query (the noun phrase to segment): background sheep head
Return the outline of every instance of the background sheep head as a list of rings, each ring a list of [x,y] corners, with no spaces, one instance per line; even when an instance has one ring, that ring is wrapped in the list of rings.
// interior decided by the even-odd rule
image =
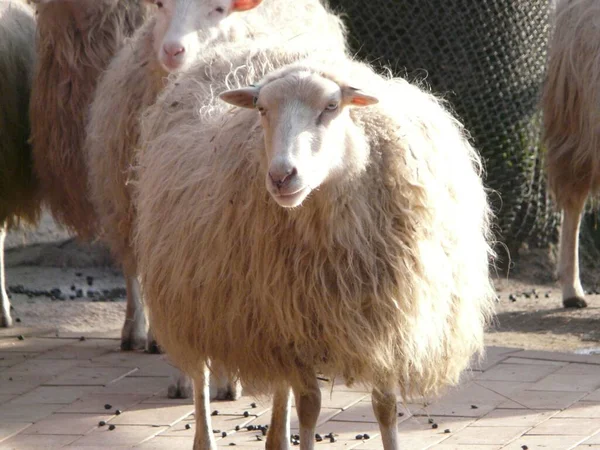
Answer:
[[[299,206],[311,192],[328,181],[352,172],[358,166],[364,166],[368,153],[364,139],[360,138],[360,131],[353,123],[349,113],[349,107],[363,107],[377,103],[378,99],[348,84],[341,84],[311,71],[299,69],[288,72],[259,86],[253,86],[224,92],[219,97],[228,103],[245,108],[256,108],[260,114],[263,127],[267,162],[266,185],[268,191],[280,206],[289,208]]]
[[[185,70],[201,50],[205,43],[214,39],[219,35],[219,28],[231,13],[250,10],[258,6],[263,0],[145,0],[156,5],[158,9],[154,31],[154,49],[161,64],[167,72],[181,71]]]

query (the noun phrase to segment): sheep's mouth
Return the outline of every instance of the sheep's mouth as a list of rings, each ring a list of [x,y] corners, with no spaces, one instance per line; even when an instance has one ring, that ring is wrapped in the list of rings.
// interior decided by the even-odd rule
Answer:
[[[283,207],[294,207],[300,205],[302,202],[310,192],[310,186],[304,186],[298,190],[291,192],[274,192],[273,195],[278,204]]]

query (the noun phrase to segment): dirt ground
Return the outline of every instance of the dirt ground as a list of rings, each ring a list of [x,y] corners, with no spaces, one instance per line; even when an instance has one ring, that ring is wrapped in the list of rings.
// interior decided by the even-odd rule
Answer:
[[[18,325],[29,327],[51,327],[64,334],[99,332],[118,335],[122,324],[125,306],[123,277],[118,269],[110,266],[110,257],[106,249],[99,244],[81,245],[54,224],[47,214],[39,228],[25,232],[17,231],[10,234],[7,240],[7,284],[12,290],[13,316],[19,319]],[[589,307],[580,310],[564,309],[554,274],[555,268],[552,252],[532,251],[525,249],[514,263],[509,277],[496,275],[494,279],[498,295],[496,307],[497,316],[486,336],[487,344],[492,345],[583,353],[600,353],[600,295],[587,295]],[[597,292],[600,285],[600,272],[585,267],[582,271],[583,286],[592,292]]]

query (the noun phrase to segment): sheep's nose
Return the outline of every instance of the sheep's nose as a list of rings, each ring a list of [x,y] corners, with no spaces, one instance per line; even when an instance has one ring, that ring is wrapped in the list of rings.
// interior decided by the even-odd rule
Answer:
[[[179,43],[168,43],[164,44],[163,49],[166,55],[170,57],[175,57],[180,55],[184,53],[185,52],[185,48]]]
[[[271,170],[269,172],[269,176],[274,185],[279,189],[282,189],[288,186],[293,179],[298,173],[296,167],[291,168],[286,170],[285,169]]]

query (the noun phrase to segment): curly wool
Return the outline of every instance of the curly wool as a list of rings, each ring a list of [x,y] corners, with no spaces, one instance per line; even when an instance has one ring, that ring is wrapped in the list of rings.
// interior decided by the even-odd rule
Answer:
[[[543,94],[542,103],[544,118],[544,137],[547,147],[547,175],[550,189],[560,207],[567,206],[573,194],[578,198],[591,191],[597,193],[600,189],[600,110],[600,19],[600,3],[595,0],[561,0],[557,3],[554,30],[549,49],[547,76]]]
[[[146,8],[145,3],[134,0],[79,0],[79,2],[54,2],[38,5],[38,30],[37,49],[39,61],[33,83],[30,111],[35,172],[39,178],[45,198],[55,218],[62,224],[83,238],[90,238],[94,236],[97,226],[94,210],[88,195],[88,182],[83,145],[89,104],[93,96],[99,76],[122,45],[125,38],[131,35],[143,22]]]
[[[130,171],[139,139],[139,115],[152,104],[165,86],[167,73],[158,62],[153,47],[153,34],[154,20],[149,20],[124,46],[99,81],[96,95],[90,109],[90,118],[87,129],[86,148],[91,197],[98,217],[103,238],[108,242],[115,257],[127,267],[133,270],[135,263],[131,240],[135,208],[131,201]],[[211,68],[214,74],[218,69],[218,62],[225,60],[232,64],[231,59],[235,53],[234,48],[243,49],[244,53],[256,43],[294,39],[300,43],[307,39],[301,36],[316,26],[318,31],[311,34],[310,39],[318,38],[334,42],[339,48],[344,49],[344,29],[339,19],[320,5],[319,0],[302,0],[289,4],[275,0],[266,0],[258,8],[246,13],[236,13],[237,21],[220,40],[211,43],[211,48],[220,45],[214,52],[208,49],[198,64]],[[221,72],[224,77],[231,69],[228,64]]]
[[[29,101],[35,61],[35,29],[36,25],[33,10],[22,2],[7,0],[0,0],[0,216],[0,227],[13,226],[22,221],[36,223],[40,213],[40,204],[38,184],[33,172],[31,148],[28,142],[30,131],[28,112]]]
[[[372,386],[378,380],[397,380],[405,397],[434,394],[443,386],[455,383],[473,355],[483,349],[483,328],[492,311],[493,292],[488,273],[490,213],[480,175],[479,158],[466,139],[459,123],[430,95],[400,79],[383,79],[364,65],[326,55],[315,65],[316,56],[296,66],[337,81],[348,79],[355,85],[366,87],[382,101],[376,106],[351,111],[353,125],[362,142],[356,149],[356,167],[339,181],[326,183],[293,211],[278,207],[264,187],[266,159],[258,115],[254,111],[231,109],[219,102],[206,84],[187,76],[166,92],[144,117],[142,139],[144,150],[138,166],[136,246],[147,304],[157,337],[175,363],[191,374],[199,372],[204,357],[221,361],[246,384],[266,392],[283,380],[290,381],[306,368]],[[240,77],[237,82],[243,86],[250,80]]]

